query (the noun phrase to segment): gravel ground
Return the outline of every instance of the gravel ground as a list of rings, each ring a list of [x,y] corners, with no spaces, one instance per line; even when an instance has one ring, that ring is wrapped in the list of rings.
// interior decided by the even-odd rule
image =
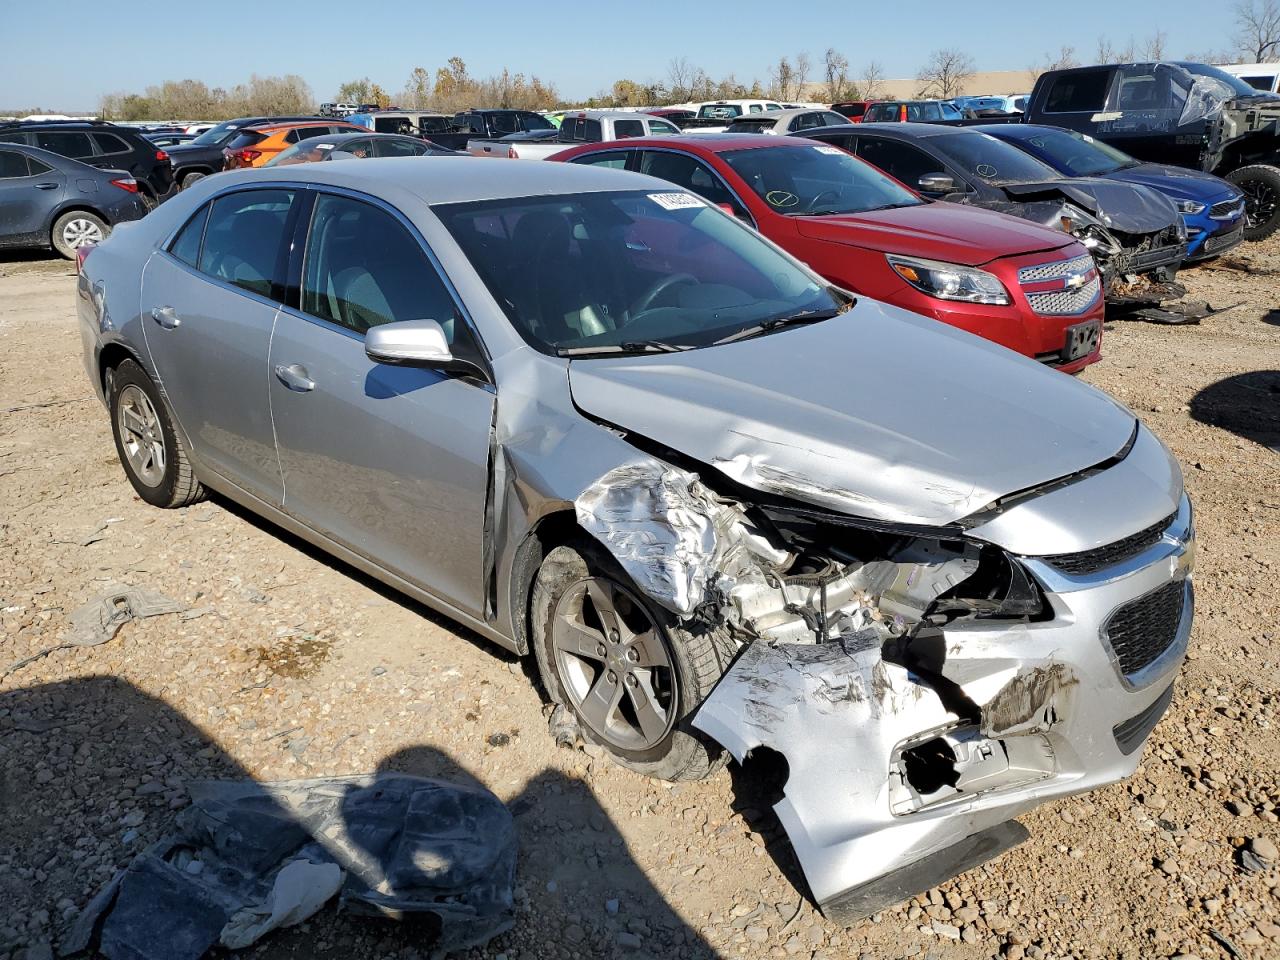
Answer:
[[[220,499],[166,513],[136,499],[117,462],[105,413],[91,395],[81,364],[70,266],[37,256],[0,260],[0,670],[61,641],[71,612],[113,582],[153,588],[182,603],[188,612],[134,621],[105,645],[52,652],[0,680],[0,957],[42,958],[99,885],[140,848],[164,833],[192,778],[248,776],[262,780],[399,770],[480,781],[513,806],[521,836],[517,925],[474,957],[1022,957],[1280,957],[1280,667],[1277,576],[1280,571],[1280,240],[1183,274],[1195,297],[1235,309],[1186,328],[1115,322],[1104,338],[1105,359],[1083,375],[1139,412],[1180,458],[1199,513],[1198,615],[1184,676],[1133,780],[1090,795],[1053,803],[1023,818],[1033,838],[1007,855],[894,910],[846,930],[825,921],[799,892],[789,846],[752,778],[731,767],[705,783],[672,786],[646,781],[592,755],[554,747],[539,694],[518,660]],[[427,957],[424,934],[415,927],[341,917],[331,907],[299,928],[273,935],[247,953],[256,957]]]

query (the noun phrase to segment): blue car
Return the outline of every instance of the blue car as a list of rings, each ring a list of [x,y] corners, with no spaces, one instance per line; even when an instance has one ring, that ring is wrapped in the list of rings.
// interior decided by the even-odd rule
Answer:
[[[1067,176],[1094,176],[1140,184],[1162,192],[1175,202],[1185,222],[1188,238],[1188,263],[1220,255],[1243,240],[1245,203],[1243,194],[1232,184],[1214,175],[1185,168],[1139,161],[1116,148],[1078,132],[1053,126],[1028,124],[984,124],[970,128],[990,135],[1018,147]]]

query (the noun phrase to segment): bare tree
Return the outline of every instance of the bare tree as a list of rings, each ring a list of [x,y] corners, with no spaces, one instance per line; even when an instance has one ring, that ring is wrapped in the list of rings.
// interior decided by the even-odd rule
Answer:
[[[883,95],[883,84],[885,79],[882,66],[876,61],[872,60],[867,63],[859,77],[856,84],[859,96],[864,99],[871,100],[880,99]]]
[[[828,102],[833,103],[845,100],[849,93],[848,69],[849,65],[847,58],[833,48],[828,48],[824,56],[825,96]]]
[[[1081,65],[1075,56],[1075,48],[1068,45],[1063,45],[1056,56],[1051,53],[1044,56],[1038,64],[1034,64],[1028,68],[1027,72],[1029,84],[1033,85],[1040,74],[1051,70],[1067,69]]]
[[[1139,47],[1139,59],[1146,61],[1159,61],[1165,59],[1165,45],[1168,35],[1163,31],[1158,30]]]
[[[790,99],[790,94],[794,84],[796,72],[790,61],[786,56],[782,56],[770,69],[770,84],[769,91],[770,95],[779,100],[785,100]]]
[[[1113,47],[1110,41],[1099,35],[1095,60],[1098,64],[1105,64],[1131,62],[1135,60],[1134,45],[1131,36],[1126,47]]]
[[[681,102],[691,99],[700,70],[692,64],[684,57],[670,59],[668,64],[667,75],[670,96],[673,102]]]
[[[955,49],[944,49],[932,52],[928,62],[922,67],[917,76],[920,86],[918,91],[920,96],[948,99],[962,93],[964,85],[974,72],[975,66],[971,57],[962,51]]]
[[[803,99],[804,91],[811,69],[811,63],[809,55],[802,51],[795,56],[794,65],[794,91],[790,99]]]
[[[1236,28],[1236,41],[1243,55],[1252,62],[1272,62],[1280,59],[1280,2],[1276,0],[1239,0],[1235,6]]]

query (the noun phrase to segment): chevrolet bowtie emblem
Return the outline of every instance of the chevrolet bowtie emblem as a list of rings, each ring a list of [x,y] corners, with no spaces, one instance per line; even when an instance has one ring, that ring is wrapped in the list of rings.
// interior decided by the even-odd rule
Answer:
[[[1064,288],[1067,290],[1075,290],[1084,286],[1088,279],[1088,272],[1078,272],[1066,276],[1063,281]]]

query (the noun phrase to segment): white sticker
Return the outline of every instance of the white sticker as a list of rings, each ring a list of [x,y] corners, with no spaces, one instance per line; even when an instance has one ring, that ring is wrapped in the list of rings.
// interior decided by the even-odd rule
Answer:
[[[814,149],[821,153],[831,155],[840,155],[844,153],[844,151],[836,147],[828,146],[816,146]]]
[[[702,199],[692,194],[672,192],[673,193],[657,193],[648,195],[650,199],[666,210],[673,210],[702,207],[706,205]]]
[[[315,145],[315,149],[319,149],[321,150],[328,149],[332,149],[335,145],[331,143],[319,143]]]

